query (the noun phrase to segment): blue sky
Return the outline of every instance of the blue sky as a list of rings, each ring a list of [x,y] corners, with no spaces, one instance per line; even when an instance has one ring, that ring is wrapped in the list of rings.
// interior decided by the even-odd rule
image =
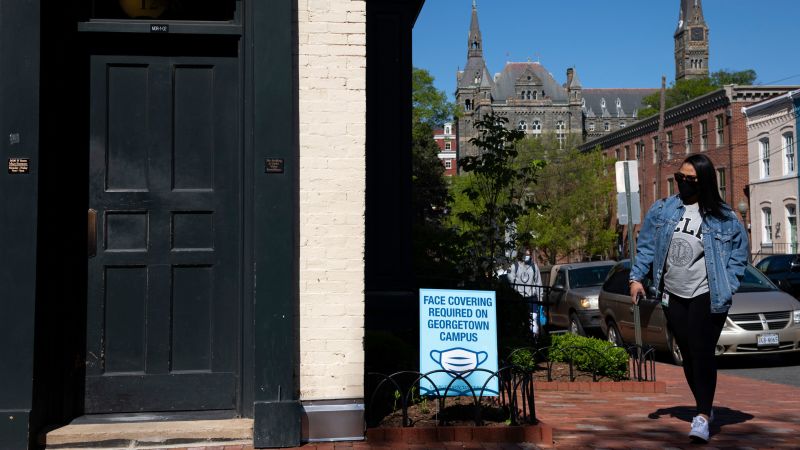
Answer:
[[[490,74],[500,72],[507,61],[539,61],[562,83],[568,67],[574,65],[585,88],[640,87],[659,87],[661,76],[666,74],[668,84],[674,79],[673,34],[677,25],[680,0],[548,0],[478,0],[479,20],[484,42],[484,54]],[[710,71],[755,69],[759,84],[800,84],[800,62],[798,28],[800,21],[800,0],[703,0],[704,14],[710,29]],[[415,66],[426,69],[435,77],[435,85],[453,99],[456,71],[465,65],[472,0],[427,0],[413,30],[413,61]]]

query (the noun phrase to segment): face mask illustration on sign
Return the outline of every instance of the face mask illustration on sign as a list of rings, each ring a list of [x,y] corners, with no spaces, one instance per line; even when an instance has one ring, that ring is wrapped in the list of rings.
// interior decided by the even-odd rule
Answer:
[[[483,351],[477,352],[462,348],[453,348],[444,351],[434,350],[430,351],[430,356],[433,361],[440,365],[443,369],[460,374],[473,370],[486,361],[488,357],[488,353]]]

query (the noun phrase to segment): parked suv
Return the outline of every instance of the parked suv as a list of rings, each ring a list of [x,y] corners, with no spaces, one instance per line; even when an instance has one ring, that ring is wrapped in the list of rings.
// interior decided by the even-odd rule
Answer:
[[[599,334],[601,320],[597,302],[600,288],[609,272],[615,266],[615,261],[600,261],[595,262],[564,264],[552,266],[550,274],[549,315],[551,326],[559,328],[565,328],[573,334],[585,335],[590,332]]]
[[[796,254],[784,254],[782,255],[772,255],[764,258],[756,264],[757,268],[779,287],[792,295],[796,298],[800,299],[800,255]]]
[[[729,355],[800,352],[800,301],[781,291],[766,277],[752,266],[748,265],[740,287],[733,300],[727,319],[716,347],[716,355]],[[619,345],[634,343],[635,331],[629,285],[630,262],[626,259],[615,266],[600,291],[598,305],[602,315],[601,327],[610,342]],[[644,279],[646,298],[639,302],[643,344],[650,345],[659,350],[669,351],[675,364],[682,365],[682,357],[669,330],[661,303],[655,299],[655,290],[648,279]]]

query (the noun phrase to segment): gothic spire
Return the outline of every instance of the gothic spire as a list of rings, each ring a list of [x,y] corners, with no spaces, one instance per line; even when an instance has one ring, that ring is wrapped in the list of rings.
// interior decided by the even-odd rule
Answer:
[[[679,18],[678,31],[680,31],[691,25],[700,25],[705,24],[703,13],[702,0],[682,0]]]
[[[482,57],[482,37],[478,21],[477,8],[477,1],[473,0],[472,9],[472,13],[468,43],[468,57]]]

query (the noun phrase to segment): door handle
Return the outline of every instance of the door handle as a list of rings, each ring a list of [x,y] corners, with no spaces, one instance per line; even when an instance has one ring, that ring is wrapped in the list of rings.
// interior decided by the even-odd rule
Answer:
[[[88,212],[88,242],[87,240],[88,257],[92,257],[96,256],[97,250],[97,211],[93,209],[89,209]]]

